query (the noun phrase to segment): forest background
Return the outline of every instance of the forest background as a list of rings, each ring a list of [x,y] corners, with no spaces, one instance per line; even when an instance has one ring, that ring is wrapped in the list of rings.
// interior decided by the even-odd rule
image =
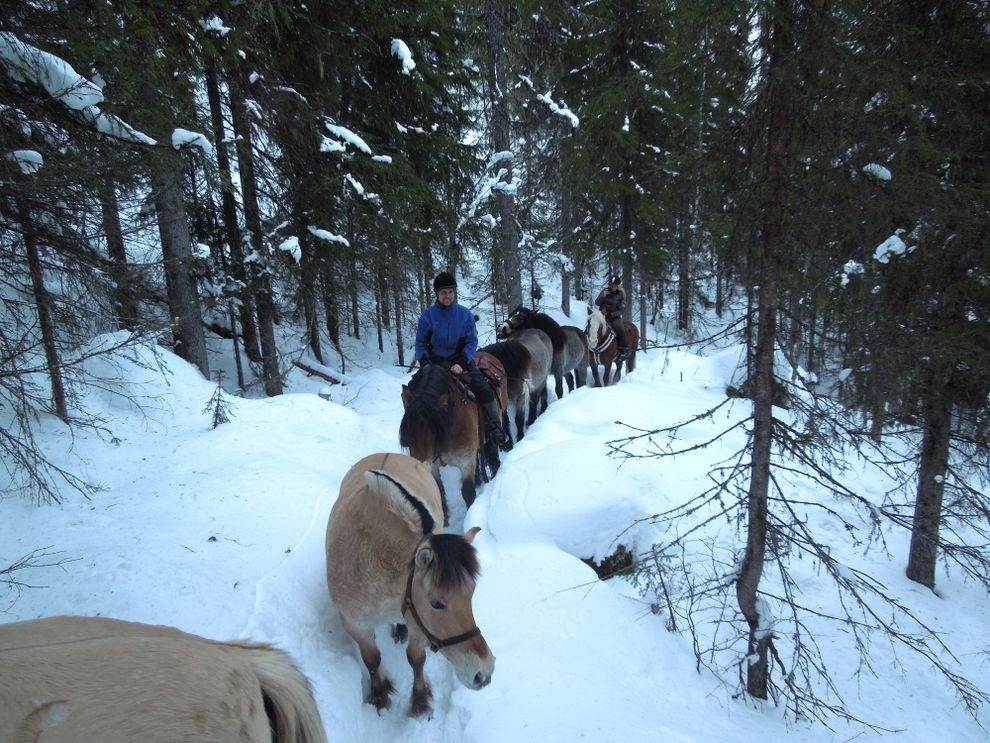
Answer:
[[[696,318],[739,299],[748,310],[721,332],[740,334],[748,350],[745,379],[726,394],[752,400],[751,435],[737,465],[721,469],[704,498],[730,500],[745,540],[732,588],[750,648],[742,685],[751,696],[789,695],[799,709],[807,700],[792,675],[774,679],[774,637],[760,623],[760,582],[767,559],[795,549],[813,556],[858,602],[865,578],[840,571],[792,512],[776,477],[784,454],[812,468],[841,497],[857,500],[830,476],[836,450],[856,446],[890,467],[904,485],[870,515],[912,530],[907,576],[934,591],[938,569],[953,570],[990,588],[987,425],[990,420],[990,166],[988,53],[990,10],[979,2],[503,2],[338,3],[7,2],[0,28],[0,389],[0,448],[11,493],[50,503],[91,485],[53,463],[33,441],[39,416],[56,415],[69,429],[100,426],[73,402],[92,380],[83,369],[90,338],[125,329],[122,344],[162,343],[212,378],[206,338],[227,337],[249,360],[220,385],[246,396],[277,396],[293,363],[331,376],[348,368],[341,337],[391,339],[402,366],[435,272],[481,262],[495,315],[542,300],[545,270],[558,274],[564,316],[611,271],[623,276],[629,318],[645,328],[670,304],[680,338],[702,345],[708,336]],[[985,704],[988,692],[953,678],[967,706]],[[803,423],[795,428],[774,416],[774,406],[790,407]]]

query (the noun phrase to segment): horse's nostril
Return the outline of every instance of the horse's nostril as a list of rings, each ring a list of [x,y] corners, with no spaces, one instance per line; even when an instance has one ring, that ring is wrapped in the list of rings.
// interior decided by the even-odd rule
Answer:
[[[474,678],[475,685],[477,689],[483,688],[489,684],[491,680],[491,676],[481,672],[477,672]]]

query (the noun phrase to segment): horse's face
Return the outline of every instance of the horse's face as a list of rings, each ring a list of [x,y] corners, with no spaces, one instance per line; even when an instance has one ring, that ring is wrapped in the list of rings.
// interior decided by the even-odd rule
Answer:
[[[427,630],[440,641],[473,631],[477,626],[473,614],[472,601],[476,583],[472,578],[442,586],[435,579],[434,561],[436,557],[426,541],[417,551],[415,558],[415,570],[411,594],[412,601]],[[466,687],[477,690],[489,685],[494,668],[494,657],[482,635],[478,634],[463,641],[444,647],[440,651],[453,667],[458,678]],[[469,543],[479,529],[475,527],[463,536]],[[408,625],[411,631],[418,630],[414,622]]]
[[[496,333],[499,338],[504,339],[509,337],[514,332],[531,326],[534,314],[531,309],[521,306],[512,311],[505,321],[499,325]]]

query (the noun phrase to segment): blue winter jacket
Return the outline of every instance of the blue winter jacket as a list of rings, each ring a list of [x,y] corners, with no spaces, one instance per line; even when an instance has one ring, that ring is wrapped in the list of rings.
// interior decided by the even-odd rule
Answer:
[[[427,359],[433,362],[443,362],[458,363],[464,368],[472,360],[478,346],[477,330],[473,314],[470,310],[454,301],[448,308],[436,302],[421,314],[417,329],[415,345],[416,358],[420,360]]]

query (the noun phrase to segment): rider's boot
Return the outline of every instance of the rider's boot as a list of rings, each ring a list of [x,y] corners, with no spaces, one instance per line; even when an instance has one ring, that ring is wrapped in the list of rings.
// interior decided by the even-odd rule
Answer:
[[[494,398],[482,405],[486,419],[488,438],[494,442],[498,447],[504,451],[508,451],[510,442],[509,438],[501,424],[502,415],[496,400]]]

